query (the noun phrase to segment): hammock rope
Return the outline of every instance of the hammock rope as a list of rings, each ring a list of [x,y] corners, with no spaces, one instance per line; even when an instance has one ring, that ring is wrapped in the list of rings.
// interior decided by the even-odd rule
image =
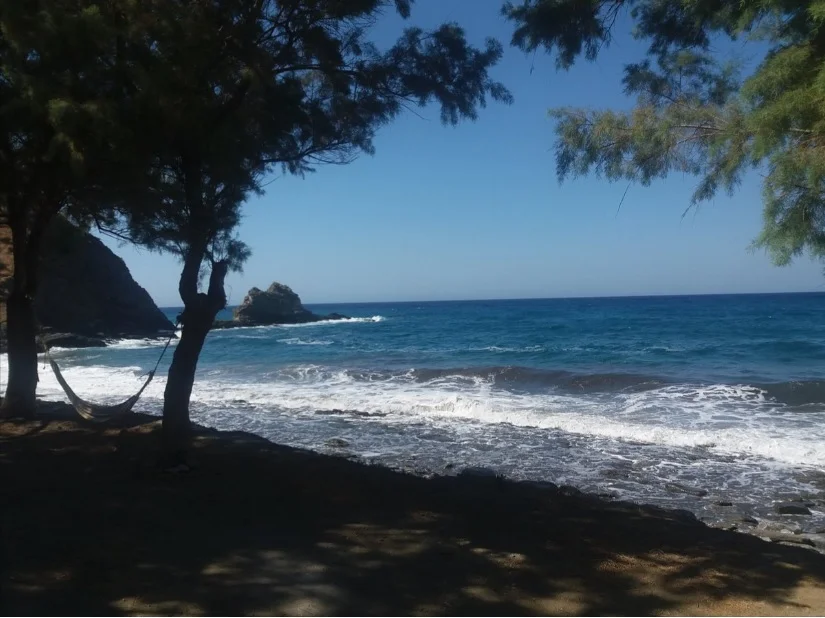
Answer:
[[[41,334],[40,338],[41,344],[45,352],[45,356],[57,380],[76,412],[84,419],[95,422],[105,422],[130,412],[152,380],[166,351],[175,335],[175,331],[173,331],[163,348],[154,368],[148,372],[146,381],[136,393],[121,403],[112,405],[105,405],[89,402],[79,397],[65,380],[59,367],[51,355],[48,347]]]

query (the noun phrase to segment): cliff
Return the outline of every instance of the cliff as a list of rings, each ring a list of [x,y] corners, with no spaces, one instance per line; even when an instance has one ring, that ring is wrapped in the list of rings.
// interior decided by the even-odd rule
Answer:
[[[143,288],[134,281],[125,263],[98,239],[74,226],[62,217],[58,217],[47,232],[39,271],[40,283],[35,301],[37,318],[44,329],[54,333],[68,333],[96,338],[153,337],[174,328]],[[13,266],[8,248],[8,228],[0,228],[0,290],[6,290]]]

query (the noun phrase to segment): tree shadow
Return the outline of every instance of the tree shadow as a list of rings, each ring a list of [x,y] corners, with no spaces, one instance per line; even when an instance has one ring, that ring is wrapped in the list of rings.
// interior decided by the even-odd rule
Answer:
[[[11,230],[6,224],[0,222],[0,290],[2,290],[6,284],[6,279],[11,276],[13,263],[12,259]]]
[[[114,427],[84,426],[58,417],[39,426],[0,424],[0,498],[2,506],[2,611],[7,614],[208,614],[378,615],[503,614],[642,615],[664,613],[702,614],[821,613],[825,607],[825,557],[808,550],[767,543],[750,536],[710,529],[678,513],[597,499],[490,478],[446,477],[428,480],[346,460],[280,447],[254,436],[203,431],[196,438],[194,471],[184,474],[164,473],[156,468],[157,422],[137,416]]]
[[[0,352],[5,351],[6,311],[6,300],[11,288],[11,276],[13,272],[13,262],[11,240],[11,231],[8,226],[0,222]],[[2,393],[0,393],[0,398],[2,398]]]

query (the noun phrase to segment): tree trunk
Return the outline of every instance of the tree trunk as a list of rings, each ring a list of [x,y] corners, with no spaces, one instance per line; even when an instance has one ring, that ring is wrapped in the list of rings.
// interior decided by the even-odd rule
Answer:
[[[203,305],[185,309],[181,319],[183,323],[181,337],[175,350],[168,374],[164,397],[162,431],[165,455],[170,465],[184,463],[189,443],[190,433],[189,403],[200,353],[217,311],[211,313],[208,306]]]
[[[191,425],[189,415],[189,403],[200,353],[217,314],[227,304],[224,283],[228,268],[227,261],[212,262],[208,291],[204,294],[198,291],[199,274],[211,237],[211,218],[203,203],[203,173],[199,158],[185,152],[182,157],[186,203],[189,210],[190,222],[188,245],[179,282],[179,292],[185,308],[180,318],[182,333],[169,370],[164,396],[162,429],[164,454],[170,466],[185,463],[191,435]]]
[[[32,301],[23,293],[13,292],[7,300],[7,325],[8,381],[2,408],[3,416],[15,416],[27,418],[34,418],[36,411],[36,389],[38,380],[36,330]]]
[[[7,318],[8,382],[2,406],[2,416],[18,416],[32,419],[36,413],[36,391],[38,379],[37,362],[37,327],[33,304],[37,286],[37,273],[41,240],[53,212],[43,209],[29,230],[26,219],[19,209],[10,208],[9,223],[11,235],[13,263],[12,288],[6,302]]]
[[[189,414],[189,403],[200,353],[217,314],[226,304],[224,281],[227,271],[227,264],[223,262],[213,263],[208,292],[185,296],[186,306],[180,319],[182,326],[181,338],[176,348],[168,374],[164,397],[162,429],[164,454],[168,465],[175,465],[185,463],[191,435],[191,426]],[[186,273],[193,271],[185,265],[182,280],[186,278]],[[199,258],[194,254],[190,257],[193,261]],[[182,283],[181,289],[189,287]]]

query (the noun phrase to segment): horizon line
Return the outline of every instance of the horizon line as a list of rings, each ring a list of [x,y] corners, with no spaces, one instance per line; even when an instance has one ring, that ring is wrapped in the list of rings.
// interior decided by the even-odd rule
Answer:
[[[718,292],[671,294],[635,294],[592,296],[557,296],[535,297],[511,297],[481,298],[409,300],[361,301],[323,302],[301,301],[306,305],[330,305],[334,306],[368,304],[398,304],[431,303],[491,302],[536,301],[547,300],[577,300],[666,298],[695,297],[746,296],[808,295],[817,294],[825,294],[825,289],[821,290],[772,292]],[[157,305],[159,309],[179,309],[184,305]],[[236,305],[227,305],[224,309],[240,306]]]

